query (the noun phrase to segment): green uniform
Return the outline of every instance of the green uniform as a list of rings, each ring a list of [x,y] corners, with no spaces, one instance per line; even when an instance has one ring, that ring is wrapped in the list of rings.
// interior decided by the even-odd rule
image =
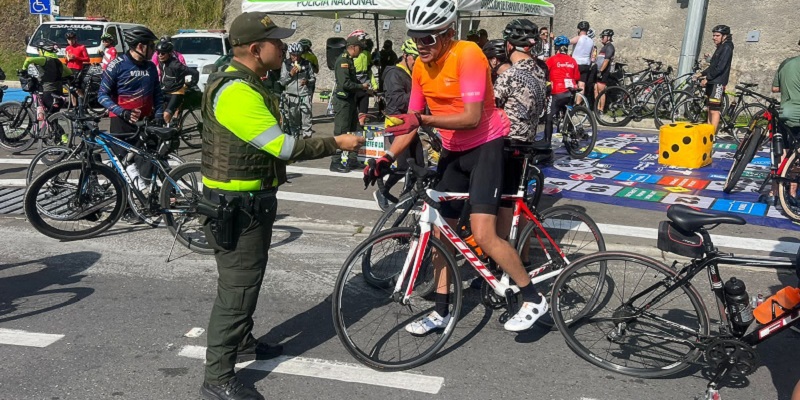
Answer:
[[[254,313],[266,267],[277,203],[275,196],[278,186],[286,181],[286,164],[291,160],[314,159],[334,154],[336,147],[334,138],[300,139],[284,134],[278,124],[278,100],[255,73],[234,60],[224,72],[211,74],[203,97],[202,114],[204,122],[202,155],[203,195],[207,199],[217,203],[221,194],[229,201],[239,198],[242,209],[234,219],[238,240],[230,251],[222,248],[214,238],[210,219],[203,228],[207,239],[214,248],[218,271],[218,292],[211,314],[208,331],[205,381],[213,385],[224,384],[234,377],[234,367],[238,351],[255,344],[255,339],[251,333]]]
[[[357,93],[364,89],[356,77],[356,71],[353,59],[345,52],[336,60],[335,67],[335,78],[336,86],[334,92],[333,105],[335,114],[334,119],[334,136],[349,132],[354,132],[358,130],[358,115],[355,97]],[[331,162],[338,162],[337,157],[339,156],[334,155]]]
[[[800,127],[800,56],[784,60],[774,78],[772,86],[780,88],[781,96],[781,107],[782,109],[780,117],[791,127]]]

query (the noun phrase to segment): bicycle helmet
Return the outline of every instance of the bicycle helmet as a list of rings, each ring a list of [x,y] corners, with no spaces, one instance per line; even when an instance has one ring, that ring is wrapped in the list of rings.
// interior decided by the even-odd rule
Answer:
[[[135,46],[141,43],[150,43],[155,42],[158,38],[151,30],[143,26],[135,26],[132,28],[124,30],[123,36],[126,43],[130,46]]]
[[[411,34],[426,35],[449,28],[455,21],[457,17],[457,8],[455,2],[451,0],[413,0],[406,13],[406,25],[409,31],[409,36],[415,37]]]
[[[554,45],[557,49],[558,48],[566,46],[568,47],[570,44],[570,39],[563,35],[557,37],[554,41]]]
[[[170,53],[173,51],[174,47],[172,43],[167,41],[161,41],[157,44],[156,49],[156,51],[160,53]]]
[[[306,38],[302,38],[304,39],[300,39],[298,42],[304,49],[305,50],[310,50],[312,46],[312,42],[308,39]]]
[[[418,56],[419,54],[416,44],[413,39],[408,39],[402,44],[401,49],[401,51],[405,54],[415,55]]]
[[[614,31],[611,29],[606,29],[601,32],[601,38],[607,36],[613,38],[614,35]]]
[[[347,37],[349,38],[352,37],[356,37],[360,40],[364,40],[368,38],[369,36],[364,30],[358,29],[349,34]]]
[[[587,32],[587,36],[591,39],[594,39],[596,37],[595,32],[592,28],[589,28]]]
[[[529,47],[533,45],[537,42],[538,30],[538,26],[529,20],[527,19],[514,19],[508,24],[506,26],[503,32],[503,38],[514,47]]]
[[[296,43],[290,43],[287,48],[287,52],[290,54],[301,54],[303,51],[302,45],[300,43],[294,42]]]
[[[36,48],[43,50],[45,52],[53,53],[57,52],[58,48],[56,44],[53,42],[48,40],[42,39],[43,40],[39,40],[36,44]]]
[[[712,33],[719,33],[723,35],[730,35],[731,31],[729,26],[725,25],[717,25],[712,29]]]
[[[508,62],[507,60],[505,40],[501,39],[495,39],[487,42],[482,48],[484,55],[489,59],[496,58],[502,63]]]
[[[590,24],[586,21],[580,21],[577,26],[577,29],[580,31],[588,31],[589,28],[590,30]]]
[[[105,33],[107,34],[103,34],[100,38],[101,41],[107,41],[111,42],[112,46],[116,44],[116,39],[111,34]]]

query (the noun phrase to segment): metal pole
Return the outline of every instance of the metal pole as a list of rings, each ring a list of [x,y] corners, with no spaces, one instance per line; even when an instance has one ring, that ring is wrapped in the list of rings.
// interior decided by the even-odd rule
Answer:
[[[548,41],[549,44],[548,49],[548,53],[549,51],[548,57],[552,56],[553,54],[553,41],[552,36],[554,21],[554,17],[550,17],[549,20]]]
[[[689,0],[688,12],[686,21],[681,53],[678,66],[678,76],[690,73],[699,52],[702,35],[702,30],[705,22],[708,0]]]

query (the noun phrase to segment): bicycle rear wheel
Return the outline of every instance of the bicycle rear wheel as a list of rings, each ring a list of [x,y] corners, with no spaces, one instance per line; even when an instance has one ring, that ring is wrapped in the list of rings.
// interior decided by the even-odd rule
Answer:
[[[35,229],[46,236],[61,240],[76,240],[89,238],[98,235],[111,227],[122,215],[126,201],[126,189],[121,178],[109,167],[99,164],[87,164],[83,161],[77,160],[56,164],[36,177],[29,186],[24,197],[24,209],[26,217]]]
[[[200,171],[202,165],[198,162],[192,162],[183,164],[173,169],[168,176],[177,184],[177,186],[166,180],[162,185],[160,196],[160,205],[167,210],[163,215],[169,232],[173,238],[178,231],[177,241],[194,252],[202,254],[213,254],[214,251],[206,239],[202,224],[200,220],[200,216],[197,212],[197,205],[202,196],[202,177]]]
[[[73,122],[59,112],[48,116],[44,131],[41,135],[40,147],[42,148],[56,146],[64,146],[71,147],[73,132]]]
[[[704,98],[697,98],[693,97],[682,101],[676,104],[672,111],[671,120],[673,122],[679,122],[698,123],[707,121],[707,115]]]
[[[630,93],[624,88],[620,86],[615,86],[607,88],[600,93],[595,100],[594,111],[597,120],[601,125],[619,127],[627,125],[633,117],[632,112],[634,102]],[[605,101],[604,109],[599,109],[600,101],[603,97]]]
[[[16,153],[24,151],[31,147],[36,139],[34,135],[36,127],[36,121],[31,110],[23,108],[22,103],[16,102],[5,102],[0,105],[0,147]]]
[[[794,221],[800,221],[800,197],[798,197],[798,184],[800,184],[800,160],[798,157],[797,149],[789,155],[778,180],[778,197],[782,208],[785,215]]]
[[[572,111],[567,111],[564,119],[562,132],[561,132],[565,147],[572,158],[579,159],[585,158],[592,152],[597,139],[598,130],[596,121],[593,114],[585,106],[573,106]]]
[[[414,292],[405,306],[393,298],[394,287],[379,288],[366,282],[361,273],[361,264],[368,251],[373,271],[388,270],[387,274],[398,274],[412,247],[419,239],[410,228],[393,228],[371,236],[354,249],[345,262],[338,276],[332,296],[332,312],[335,329],[340,340],[351,355],[364,364],[374,369],[390,371],[403,370],[418,366],[433,358],[453,333],[460,314],[462,297],[461,277],[455,259],[438,239],[431,236],[422,263],[430,265],[433,252],[444,264],[450,281],[449,296],[449,311],[451,318],[443,330],[435,330],[424,336],[415,336],[405,330],[405,325],[423,317],[433,310],[434,303]]]
[[[690,93],[685,91],[670,91],[661,96],[656,103],[654,113],[654,123],[657,130],[666,122],[671,121],[672,117],[672,113],[677,104],[694,96]]]
[[[181,140],[185,143],[187,147],[194,149],[199,149],[202,145],[202,139],[201,135],[203,127],[203,121],[199,110],[195,109],[188,109],[183,112],[180,121],[179,129],[181,133]]]
[[[650,301],[665,292],[677,275],[672,269],[648,257],[626,252],[603,252],[587,256],[573,263],[556,280],[553,290],[563,295],[553,297],[552,307],[555,324],[562,333],[569,347],[583,359],[606,370],[642,378],[653,378],[673,375],[686,368],[702,354],[696,346],[700,339],[709,333],[709,321],[703,302],[694,287],[689,283],[666,294],[663,299],[646,307]],[[582,310],[580,315],[575,315],[573,310]]]
[[[569,206],[558,206],[545,209],[540,215],[540,222],[544,231],[532,221],[528,221],[519,237],[517,250],[533,279],[549,273],[562,270],[567,267],[569,263],[586,255],[606,250],[604,239],[596,223],[585,213]],[[536,287],[549,301],[556,276],[536,283]],[[537,319],[537,324],[549,328],[553,327],[554,322],[550,314]],[[548,234],[559,248],[555,248],[547,238]]]
[[[731,134],[737,142],[741,144],[749,131],[754,128],[767,129],[768,121],[763,116],[767,109],[766,107],[758,103],[750,103],[741,108],[733,117],[733,121],[731,121],[733,126]],[[760,147],[766,144],[768,137],[765,136],[759,146]],[[756,125],[751,128],[751,124],[755,121]]]
[[[744,140],[737,149],[734,155],[733,163],[724,182],[723,193],[730,193],[734,189],[747,165],[753,158],[756,153],[764,135],[764,127],[757,127],[746,136]]]

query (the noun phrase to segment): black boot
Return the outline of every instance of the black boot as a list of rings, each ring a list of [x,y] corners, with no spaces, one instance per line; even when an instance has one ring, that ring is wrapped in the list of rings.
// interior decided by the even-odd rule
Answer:
[[[264,397],[252,386],[247,386],[238,381],[238,378],[234,376],[231,380],[224,384],[220,385],[212,385],[206,382],[202,384],[200,391],[201,396],[205,399],[210,400],[264,400]]]
[[[282,354],[283,349],[283,345],[270,345],[262,342],[254,341],[252,345],[243,349],[237,350],[237,363],[242,362],[256,360],[265,360],[274,358]]]

